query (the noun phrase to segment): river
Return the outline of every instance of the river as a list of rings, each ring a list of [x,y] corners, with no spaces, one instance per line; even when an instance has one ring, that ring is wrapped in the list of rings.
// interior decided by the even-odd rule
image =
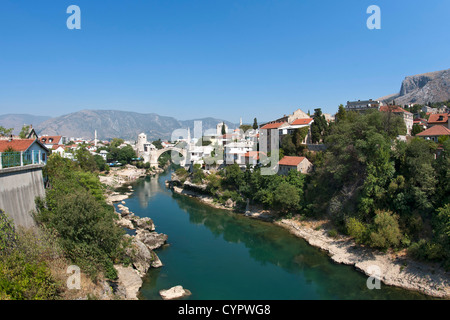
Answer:
[[[141,179],[133,184],[134,192],[126,202],[126,206],[138,216],[153,218],[157,232],[168,234],[168,245],[156,251],[164,266],[158,269],[151,269],[144,280],[139,299],[160,299],[159,290],[181,285],[191,291],[192,295],[186,299],[201,300],[238,300],[351,299],[427,299],[428,297],[415,292],[382,285],[380,289],[369,290],[366,285],[367,277],[352,267],[334,263],[325,253],[309,245],[302,239],[295,237],[286,230],[271,223],[253,219],[228,211],[211,208],[195,199],[175,194],[165,188],[164,181],[170,179],[170,172],[166,172],[158,176]]]

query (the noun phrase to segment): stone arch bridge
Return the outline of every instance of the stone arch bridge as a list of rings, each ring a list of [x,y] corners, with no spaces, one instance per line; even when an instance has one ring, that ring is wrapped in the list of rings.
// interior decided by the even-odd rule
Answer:
[[[172,161],[176,164],[180,164],[178,165],[183,166],[186,164],[187,154],[187,150],[183,148],[171,147],[167,147],[169,148],[149,150],[148,155],[148,159],[151,167],[158,167],[158,160],[161,155],[166,152],[171,152],[172,154]],[[178,155],[181,154],[182,158]]]

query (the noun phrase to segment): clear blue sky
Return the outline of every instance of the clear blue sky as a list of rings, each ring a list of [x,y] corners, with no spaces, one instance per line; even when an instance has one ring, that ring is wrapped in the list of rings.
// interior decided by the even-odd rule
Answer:
[[[252,122],[253,118],[267,120],[287,114],[300,107],[306,112],[320,106],[324,112],[334,113],[340,103],[355,99],[376,98],[399,91],[401,82],[405,76],[450,68],[450,0],[356,0],[340,1],[308,0],[107,0],[2,0],[0,4],[0,114],[23,113],[56,116],[84,109],[115,109],[172,116],[182,120],[211,116],[237,122],[241,116],[245,122]],[[366,27],[367,7],[373,3],[381,8],[381,30],[370,30]],[[81,30],[67,30],[67,7],[73,3],[81,8]]]

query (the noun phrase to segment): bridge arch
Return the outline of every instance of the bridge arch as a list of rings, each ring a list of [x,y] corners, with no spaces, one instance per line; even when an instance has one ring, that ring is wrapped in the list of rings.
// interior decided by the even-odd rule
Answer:
[[[168,147],[168,148],[152,150],[149,151],[150,159],[150,166],[153,167],[157,167],[158,165],[158,160],[159,158],[163,153],[170,152],[172,153],[172,161],[177,164],[184,166],[186,162],[187,154],[187,153],[186,149],[182,148],[172,147]],[[179,154],[181,154],[182,158],[179,157]]]

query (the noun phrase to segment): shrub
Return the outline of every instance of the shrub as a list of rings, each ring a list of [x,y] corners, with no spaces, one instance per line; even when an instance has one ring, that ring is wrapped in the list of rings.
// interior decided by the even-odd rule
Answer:
[[[431,243],[424,239],[422,239],[414,243],[408,248],[408,252],[413,258],[424,261],[434,261],[442,259],[444,254],[442,246],[436,243]]]
[[[207,191],[212,194],[214,195],[216,192],[216,191],[220,189],[221,183],[221,179],[215,174],[211,174],[207,176],[206,179],[208,182],[207,187]]]
[[[80,189],[62,197],[61,199],[57,199],[55,207],[51,210],[41,207],[39,212],[36,217],[39,222],[43,223],[47,226],[56,230],[60,238],[61,244],[73,262],[86,269],[86,272],[94,276],[100,270],[105,270],[109,263],[109,260],[116,258],[121,254],[120,249],[121,240],[123,232],[114,222],[114,215],[85,190]]]
[[[182,177],[186,176],[188,173],[188,171],[187,170],[183,168],[180,168],[176,170],[175,173],[177,176],[181,178]]]
[[[400,243],[402,236],[399,226],[398,221],[398,216],[389,211],[385,211],[377,210],[376,215],[374,219],[374,226],[375,230],[370,233],[370,237],[369,244],[374,247],[384,249],[391,247],[397,247]]]
[[[348,219],[347,218],[346,225],[347,233],[352,237],[355,239],[356,243],[363,243],[366,241],[367,235],[367,226],[356,218],[352,217]]]
[[[54,299],[58,297],[59,287],[53,278],[49,269],[45,263],[31,261],[16,249],[12,254],[4,255],[0,258],[0,297],[13,300],[43,300]]]
[[[0,209],[0,254],[15,247],[17,242],[17,235],[12,220],[9,219],[4,212]]]
[[[17,300],[39,300],[58,299],[62,289],[61,284],[53,277],[48,264],[49,261],[53,261],[59,257],[59,253],[57,247],[50,238],[46,236],[45,230],[39,230],[39,233],[31,231],[19,230],[18,232],[14,231],[13,241],[15,246],[9,246],[7,250],[0,250],[0,299]],[[13,230],[13,224],[9,222],[8,229]]]
[[[338,232],[334,229],[332,229],[328,231],[328,235],[333,238],[336,238],[338,236]]]

